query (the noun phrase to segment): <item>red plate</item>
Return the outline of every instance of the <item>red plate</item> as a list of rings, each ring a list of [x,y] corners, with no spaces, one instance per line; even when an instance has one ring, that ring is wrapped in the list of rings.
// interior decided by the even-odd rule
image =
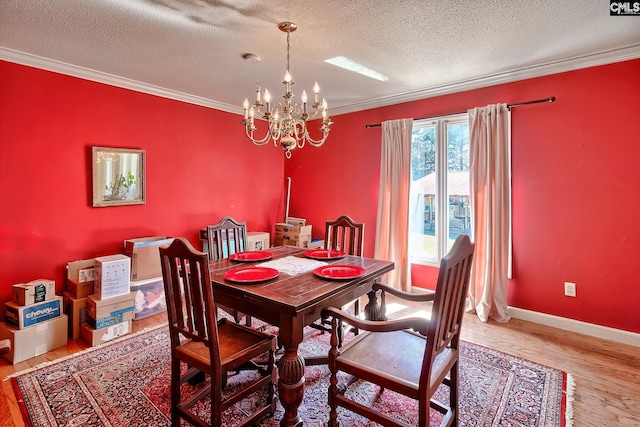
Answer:
[[[363,268],[358,266],[337,264],[319,267],[313,270],[314,274],[320,277],[329,279],[338,280],[346,280],[355,278],[363,276],[367,271]]]
[[[272,253],[268,251],[248,251],[244,252],[239,252],[232,254],[229,258],[234,261],[249,262],[267,260],[272,258]]]
[[[229,271],[224,274],[225,279],[233,282],[244,283],[251,283],[260,282],[272,279],[279,275],[279,271],[273,268],[252,266],[250,267],[245,267],[232,270]]]
[[[305,257],[319,260],[336,259],[341,258],[345,256],[345,252],[340,251],[336,250],[309,250],[304,253]]]

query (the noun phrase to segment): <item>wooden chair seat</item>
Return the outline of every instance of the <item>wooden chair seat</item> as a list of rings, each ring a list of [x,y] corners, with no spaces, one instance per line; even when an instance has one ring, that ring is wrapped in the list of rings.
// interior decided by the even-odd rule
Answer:
[[[431,318],[427,319],[417,317],[394,320],[374,321],[361,320],[337,308],[330,307],[322,310],[323,319],[330,318],[332,327],[331,346],[328,356],[328,366],[331,374],[328,398],[330,409],[328,427],[339,426],[337,408],[340,406],[385,426],[407,426],[402,422],[377,411],[374,406],[366,406],[350,398],[345,392],[359,379],[379,385],[381,391],[389,389],[419,401],[418,426],[428,427],[430,422],[430,408],[434,409],[444,414],[441,426],[457,425],[458,413],[458,369],[460,332],[469,282],[474,246],[466,235],[459,235],[448,255],[442,259],[435,293],[414,296],[382,284],[373,284],[373,290],[381,292],[383,302],[387,291],[399,297],[406,296],[413,300],[433,300]],[[340,347],[339,335],[340,323],[348,323],[364,332]],[[432,399],[441,383],[449,387],[449,404],[445,405]],[[346,380],[339,382],[338,372],[347,373]]]
[[[261,355],[270,350],[270,343],[265,340],[265,334],[248,327],[222,319],[218,323],[218,338],[220,345],[220,362],[222,366],[222,370],[229,371],[235,370],[241,365]],[[209,349],[204,343],[190,340],[185,340],[174,350],[180,354],[181,360],[196,368],[203,367],[206,369],[212,364],[209,357]]]
[[[400,330],[387,333],[372,333],[362,334],[342,346],[340,354],[341,356],[337,365],[337,370],[345,370],[349,369],[353,372],[358,371],[357,378],[369,381],[417,400],[418,396],[422,366],[422,358],[425,352],[426,342],[424,337],[407,330]],[[432,379],[430,388],[434,393],[450,369],[451,365],[458,356],[457,350],[447,349],[438,355],[432,366]],[[363,363],[367,363],[367,370],[357,370]],[[386,379],[386,387],[381,384],[380,378]]]

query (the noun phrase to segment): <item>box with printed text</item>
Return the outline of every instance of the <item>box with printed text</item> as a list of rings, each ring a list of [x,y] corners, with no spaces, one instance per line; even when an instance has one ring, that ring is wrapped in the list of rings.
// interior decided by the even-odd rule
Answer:
[[[21,306],[33,304],[53,299],[55,296],[55,283],[53,280],[43,279],[39,279],[26,283],[16,284],[12,286],[12,294],[14,303]]]
[[[87,316],[87,324],[91,327],[95,329],[99,329],[115,325],[122,322],[134,319],[134,310],[128,310],[113,314],[109,316],[96,319],[90,316]]]
[[[265,250],[270,248],[270,234],[266,232],[247,232],[247,247],[244,249],[247,251],[258,251]]]
[[[81,326],[81,337],[89,346],[95,346],[110,341],[114,339],[131,333],[132,329],[132,320],[126,320],[126,321],[107,327],[98,329],[92,328],[86,323]]]
[[[120,254],[115,255],[105,256],[95,258],[95,270],[94,295],[99,299],[106,299],[130,293],[130,270],[131,260],[128,256]]]
[[[294,225],[286,223],[279,223],[275,225],[275,236],[274,243],[276,246],[287,245],[296,246],[306,248],[308,248],[312,240],[311,237],[312,229],[312,225]]]
[[[5,303],[4,310],[5,322],[20,329],[30,327],[42,322],[61,316],[63,312],[63,298],[58,296],[50,300],[26,306],[20,306],[12,302]]]
[[[96,295],[90,295],[87,299],[87,316],[88,316],[94,319],[100,319],[123,313],[129,311],[133,311],[135,307],[135,292],[131,292],[120,296],[102,300],[97,298]]]
[[[95,258],[74,261],[67,264],[67,279],[75,282],[80,284],[89,282],[93,283],[95,275]]]
[[[84,298],[94,293],[95,265],[95,259],[90,259],[86,260],[80,260],[67,263],[67,291],[76,298]]]

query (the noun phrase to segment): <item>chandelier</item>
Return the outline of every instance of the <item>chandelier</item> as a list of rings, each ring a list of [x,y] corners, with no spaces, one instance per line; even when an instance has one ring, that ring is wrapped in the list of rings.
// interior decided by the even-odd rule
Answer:
[[[274,145],[282,147],[285,151],[286,158],[291,158],[291,151],[297,147],[303,148],[306,142],[316,147],[321,146],[327,139],[332,122],[328,116],[327,102],[324,98],[319,103],[319,87],[317,81],[314,86],[314,99],[312,104],[308,105],[307,93],[303,90],[299,103],[293,103],[294,96],[291,91],[294,82],[290,73],[290,33],[297,29],[296,24],[291,22],[283,22],[278,25],[279,30],[287,33],[287,54],[286,71],[283,82],[285,89],[282,102],[272,102],[270,92],[265,88],[262,98],[260,85],[257,84],[256,99],[251,105],[246,97],[243,104],[244,114],[243,123],[245,127],[247,137],[256,145],[261,146],[273,141]],[[318,114],[322,114],[322,121],[319,129],[323,137],[314,140],[309,134],[307,127],[308,120],[314,119]],[[254,119],[257,114],[269,124],[265,136],[261,138],[254,137],[254,133],[257,129]],[[251,57],[251,54],[246,54],[245,59]],[[311,113],[307,111],[310,106]]]

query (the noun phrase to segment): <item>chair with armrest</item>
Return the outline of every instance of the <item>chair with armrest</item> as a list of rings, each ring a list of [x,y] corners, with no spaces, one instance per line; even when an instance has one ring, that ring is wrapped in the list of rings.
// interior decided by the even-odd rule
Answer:
[[[333,221],[327,220],[325,227],[325,235],[324,248],[338,250],[350,255],[362,256],[364,245],[364,224],[355,222],[349,215],[342,215]],[[320,321],[313,323],[309,326],[315,329],[325,332],[330,332],[329,322],[321,319]],[[307,365],[326,364],[328,359],[323,356],[318,357],[309,357],[306,361]],[[353,306],[355,316],[359,316],[360,307],[359,298],[341,308],[344,310],[353,304]],[[344,333],[352,326],[346,325],[341,325],[339,332],[339,341],[341,346]],[[357,329],[354,329],[353,333],[358,334]]]
[[[176,238],[170,245],[159,248],[166,297],[171,347],[171,421],[173,427],[179,427],[182,419],[196,426],[222,426],[221,416],[224,411],[251,394],[263,388],[267,389],[266,403],[246,416],[239,425],[245,426],[254,424],[266,415],[273,414],[276,408],[276,400],[274,396],[277,372],[274,368],[275,360],[276,337],[225,319],[217,320],[214,293],[210,278],[207,254],[195,250],[185,238]],[[226,386],[227,372],[252,363],[252,359],[266,355],[268,362],[264,368],[256,367],[259,374],[254,380],[229,395],[222,395],[222,389]],[[181,385],[201,372],[210,377],[210,382],[193,396],[185,397],[181,395]],[[210,423],[200,418],[189,409],[204,398],[210,398],[211,418]],[[181,369],[184,363],[186,370]]]
[[[246,222],[240,222],[229,216],[225,216],[217,224],[213,225],[207,226],[207,249],[209,253],[210,259],[215,260],[227,258],[235,253],[244,251],[248,244],[247,237]],[[234,309],[219,304],[218,307],[233,316],[236,322],[240,322],[244,314]],[[251,327],[251,317],[247,315],[245,320],[247,325]]]
[[[340,406],[385,426],[405,426],[406,424],[350,399],[344,392],[355,383],[350,380],[354,377],[380,386],[379,398],[384,398],[383,391],[389,389],[419,401],[419,426],[429,426],[429,412],[431,407],[444,415],[441,426],[457,426],[458,414],[458,368],[460,332],[469,282],[474,246],[467,235],[460,235],[447,255],[441,261],[435,294],[420,297],[434,300],[430,319],[414,317],[396,320],[376,321],[361,320],[335,308],[326,308],[321,312],[324,318],[331,318],[332,326],[331,346],[328,364],[331,374],[328,396],[330,414],[329,427],[338,427],[337,407]],[[338,347],[338,324],[341,319],[361,329],[361,334],[342,346]],[[449,387],[449,406],[433,401],[432,397],[441,383]],[[401,297],[403,293],[382,284],[375,284],[374,289]],[[346,382],[338,383],[338,371],[348,374]]]

